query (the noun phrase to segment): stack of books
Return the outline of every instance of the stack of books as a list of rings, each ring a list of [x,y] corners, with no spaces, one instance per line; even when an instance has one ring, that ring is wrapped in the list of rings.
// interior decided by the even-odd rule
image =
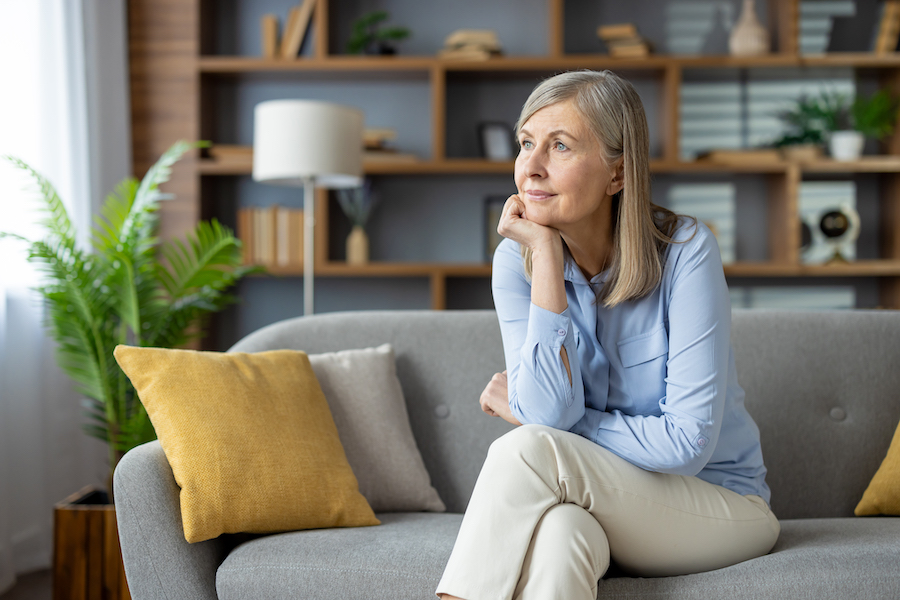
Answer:
[[[232,167],[237,169],[242,168],[249,169],[252,165],[252,146],[221,144],[215,144],[203,150],[203,156],[214,161],[219,165]]]
[[[597,35],[608,46],[610,56],[626,58],[640,58],[648,56],[651,51],[650,43],[639,34],[635,25],[631,23],[604,25],[597,28]]]
[[[238,213],[237,234],[243,245],[243,262],[247,265],[260,265],[277,269],[300,270],[303,265],[303,236],[304,215],[302,210],[294,209],[274,205],[269,207],[240,209]]]
[[[465,29],[453,32],[445,39],[444,48],[437,54],[440,58],[456,60],[486,60],[494,56],[501,56],[502,48],[495,31],[489,30],[479,30]]]
[[[261,20],[262,36],[262,53],[265,58],[277,58],[294,59],[298,56],[310,24],[313,11],[317,0],[304,0],[301,3],[291,9],[284,29],[279,40],[279,20],[277,16],[272,14],[264,15]]]
[[[364,132],[364,161],[400,161],[405,162],[418,160],[415,155],[399,153],[396,149],[390,146],[390,142],[396,139],[397,135],[396,131],[388,128],[370,129],[366,128]]]

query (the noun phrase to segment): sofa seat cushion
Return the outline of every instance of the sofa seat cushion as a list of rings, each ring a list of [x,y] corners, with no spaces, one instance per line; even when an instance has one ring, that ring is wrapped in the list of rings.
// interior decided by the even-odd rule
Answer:
[[[313,598],[320,600],[356,598],[424,600],[433,596],[454,543],[463,516],[458,514],[386,513],[377,515],[383,524],[378,528],[312,530],[273,535],[247,542],[236,548],[219,567],[216,580],[219,600]],[[862,599],[900,597],[900,518],[783,520],[780,539],[771,554],[720,570],[678,577],[656,578],[609,577],[600,584],[598,598],[628,598],[708,600],[712,598],[746,599],[783,598],[818,600],[822,598]]]
[[[717,598],[756,600],[760,598],[790,598],[794,600],[819,600],[823,598],[840,598],[844,600],[859,600],[875,598],[900,598],[900,518],[803,519],[782,521],[782,531],[776,546],[769,555],[719,570],[686,576],[652,579],[619,577],[608,579],[601,583],[599,598],[642,598],[706,600]]]
[[[219,600],[315,598],[321,600],[360,598],[422,599],[432,597],[453,547],[462,519],[461,514],[419,513],[378,513],[382,525],[374,528],[308,530],[267,536],[243,543],[232,551],[219,567],[216,577],[216,587]]]

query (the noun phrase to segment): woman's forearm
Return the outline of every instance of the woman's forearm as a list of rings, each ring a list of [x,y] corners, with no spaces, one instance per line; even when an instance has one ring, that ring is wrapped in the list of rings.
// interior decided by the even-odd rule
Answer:
[[[553,243],[544,244],[532,249],[532,271],[531,302],[537,306],[558,314],[562,313],[567,308],[567,302],[563,272],[563,253],[561,241],[558,237]]]
[[[567,302],[563,272],[563,265],[564,261],[561,241],[557,239],[554,243],[543,245],[533,249],[532,254],[532,275],[531,300],[534,305],[558,314],[562,313],[567,307]],[[572,381],[572,375],[566,350],[563,346],[560,350],[560,356],[566,370],[570,385]]]

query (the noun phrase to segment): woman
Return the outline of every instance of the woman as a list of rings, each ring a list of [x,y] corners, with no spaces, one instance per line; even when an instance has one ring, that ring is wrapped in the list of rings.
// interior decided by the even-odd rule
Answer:
[[[745,409],[730,347],[730,303],[717,245],[709,229],[692,219],[678,216],[650,202],[648,132],[643,107],[632,85],[608,71],[558,74],[539,85],[526,102],[516,128],[520,149],[515,168],[516,193],[506,201],[498,230],[505,238],[494,255],[492,286],[504,344],[507,370],[494,376],[480,398],[483,411],[521,426],[493,443],[476,485],[452,554],[436,593],[444,599],[596,599],[599,580],[613,559],[624,571],[639,576],[680,575],[719,568],[768,553],[781,529],[771,510],[757,427]]]

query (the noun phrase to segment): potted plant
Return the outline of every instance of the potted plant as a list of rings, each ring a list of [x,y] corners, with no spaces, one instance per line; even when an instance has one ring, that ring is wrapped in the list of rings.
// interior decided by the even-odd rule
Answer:
[[[385,11],[375,11],[363,16],[354,22],[352,33],[347,45],[347,52],[351,54],[392,55],[397,52],[393,43],[406,39],[410,36],[410,30],[404,27],[380,27],[380,23],[389,19],[389,13]]]
[[[813,99],[802,96],[791,109],[783,111],[777,115],[787,124],[787,131],[774,142],[774,146],[780,149],[785,158],[796,160],[812,160],[820,157],[826,138],[827,127],[825,114],[822,106],[818,99]]]
[[[36,241],[0,232],[28,243],[29,259],[39,265],[44,274],[44,282],[38,289],[46,306],[47,325],[56,341],[58,362],[87,400],[87,433],[106,442],[109,452],[110,474],[125,451],[155,438],[153,427],[132,386],[112,356],[116,344],[169,347],[182,345],[198,334],[197,322],[233,301],[226,291],[251,269],[241,266],[241,244],[229,229],[214,221],[199,223],[185,241],[160,242],[156,235],[158,205],[164,196],[158,186],[169,179],[172,165],[189,149],[203,144],[174,143],[140,181],[127,177],[105,201],[92,232],[90,251],[76,245],[76,231],[52,183],[19,159],[6,157],[12,164],[28,172],[37,183],[43,200],[45,237]],[[115,528],[115,515],[104,492],[87,488],[56,506],[54,530],[54,598],[85,593],[85,589],[67,589],[76,582],[114,598],[127,597]]]
[[[848,96],[834,93],[822,94],[821,104],[829,133],[829,149],[832,157],[838,160],[857,160],[862,153],[865,138],[882,139],[892,133],[897,117],[898,99],[884,90],[879,90],[869,97],[858,95],[851,100]]]

